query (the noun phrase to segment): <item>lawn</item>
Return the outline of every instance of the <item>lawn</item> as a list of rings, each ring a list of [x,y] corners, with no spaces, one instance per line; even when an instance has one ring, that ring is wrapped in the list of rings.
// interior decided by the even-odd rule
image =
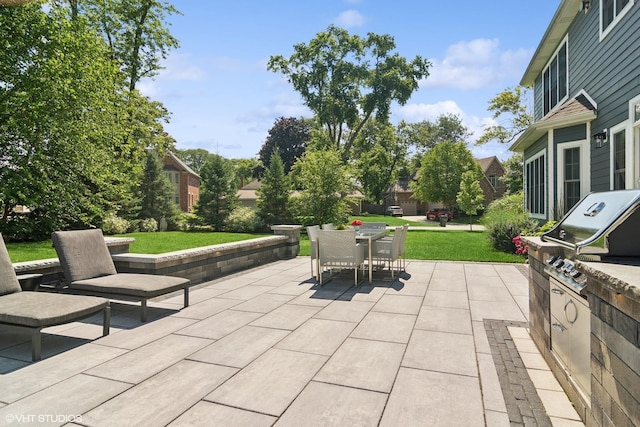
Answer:
[[[412,230],[408,232],[406,246],[406,255],[408,259],[464,261],[500,262],[523,263],[525,258],[513,254],[509,254],[497,251],[492,248],[485,232],[453,231],[440,232]],[[176,231],[157,233],[134,233],[122,235],[115,237],[130,237],[135,238],[135,242],[130,246],[130,253],[139,253],[156,254],[192,248],[231,242],[272,235],[272,234],[219,233],[205,232],[180,232]],[[40,242],[6,243],[12,263],[57,257],[50,240]],[[309,255],[310,249],[308,238],[304,232],[301,237],[301,244],[300,255]],[[398,225],[408,223],[400,218],[381,217],[386,219],[387,225]],[[374,222],[371,216],[366,216],[367,221]],[[425,223],[413,223],[421,226]]]
[[[437,232],[425,230],[409,230],[407,234],[406,249],[406,259],[490,262],[524,263],[525,258],[514,254],[504,253],[493,249],[485,232],[481,231],[455,231]],[[310,245],[307,235],[302,235],[300,255],[310,255]]]
[[[357,216],[351,216],[348,221],[350,222],[356,219],[360,220],[364,222],[383,222],[387,224],[387,226],[401,226],[407,224],[415,226],[432,226],[434,227],[439,226],[439,223],[435,221],[423,221],[419,222],[415,221],[409,221],[401,217],[394,217],[381,215],[367,214],[369,215]]]
[[[140,232],[114,236],[112,237],[125,237],[134,238],[135,242],[130,245],[130,253],[157,254],[198,247],[251,239],[257,237],[272,236],[273,234],[224,233],[206,232],[190,232],[170,231],[172,232],[146,233]],[[51,258],[58,258],[52,244],[51,240],[37,242],[11,243],[6,244],[12,263]]]

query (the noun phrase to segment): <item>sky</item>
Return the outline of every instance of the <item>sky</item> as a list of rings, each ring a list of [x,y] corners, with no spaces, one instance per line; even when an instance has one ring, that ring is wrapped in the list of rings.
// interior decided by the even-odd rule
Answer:
[[[487,110],[489,100],[503,90],[518,84],[559,4],[559,0],[493,0],[489,1],[377,0],[169,0],[182,14],[169,16],[169,30],[180,41],[180,47],[172,51],[163,63],[164,68],[155,78],[142,80],[137,87],[145,95],[162,102],[172,115],[165,129],[175,140],[177,149],[202,149],[232,159],[256,157],[271,128],[279,117],[312,117],[311,112],[283,75],[267,70],[267,62],[272,55],[291,56],[294,44],[307,43],[332,24],[364,37],[369,33],[392,35],[396,44],[395,52],[409,60],[419,55],[431,61],[430,75],[420,82],[419,88],[404,106],[392,105],[391,122],[397,124],[401,119],[408,122],[435,121],[441,114],[456,113],[472,133],[468,146],[477,158],[493,156],[505,160],[512,155],[507,145],[491,143],[478,147],[474,143],[484,127],[493,123],[492,113]]]

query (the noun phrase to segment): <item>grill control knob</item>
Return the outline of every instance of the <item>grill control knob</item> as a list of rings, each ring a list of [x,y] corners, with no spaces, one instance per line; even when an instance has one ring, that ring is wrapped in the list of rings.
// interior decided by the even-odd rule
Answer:
[[[562,258],[558,258],[553,264],[553,265],[556,269],[560,269],[564,264],[565,263],[563,259]]]
[[[547,264],[551,265],[555,264],[554,263],[558,258],[557,256],[553,255],[547,259]]]

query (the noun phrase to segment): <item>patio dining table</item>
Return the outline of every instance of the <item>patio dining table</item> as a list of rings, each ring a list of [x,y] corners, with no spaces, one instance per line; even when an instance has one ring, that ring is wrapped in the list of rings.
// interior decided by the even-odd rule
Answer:
[[[368,263],[369,283],[372,283],[373,272],[372,247],[372,243],[376,240],[383,237],[387,234],[387,229],[369,229],[365,228],[356,230],[356,240],[361,242],[366,241],[368,244]]]

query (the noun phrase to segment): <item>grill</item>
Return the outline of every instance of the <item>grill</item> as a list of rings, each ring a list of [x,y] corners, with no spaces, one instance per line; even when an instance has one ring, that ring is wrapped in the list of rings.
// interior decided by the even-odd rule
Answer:
[[[585,290],[587,286],[586,278],[576,269],[573,260],[605,261],[615,257],[640,257],[640,190],[622,190],[616,191],[590,193],[578,203],[549,231],[540,237],[544,241],[556,243],[559,247],[558,254],[547,259],[545,270],[550,275],[551,346],[552,352],[568,374],[576,389],[586,396],[590,396],[590,313]]]
[[[640,190],[620,190],[616,191],[590,193],[574,206],[554,228],[541,236],[542,240],[553,242],[572,251],[571,257],[583,254],[587,255],[606,256],[640,256],[640,245],[638,241],[640,234]]]

